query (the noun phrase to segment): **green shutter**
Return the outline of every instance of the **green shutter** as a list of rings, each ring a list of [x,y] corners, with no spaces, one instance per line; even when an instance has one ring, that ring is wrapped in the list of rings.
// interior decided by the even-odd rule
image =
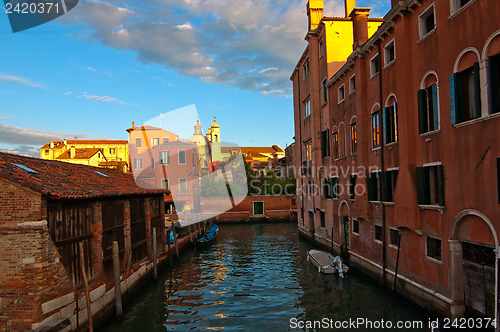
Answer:
[[[496,113],[500,112],[500,54],[493,56],[488,57],[488,73],[489,91],[490,109],[490,113]]]
[[[429,204],[430,200],[429,193],[429,188],[428,190],[429,184],[428,173],[426,169],[423,167],[417,167],[416,170],[416,175],[417,197],[417,201],[419,205],[424,205]]]
[[[325,177],[323,185],[324,187],[324,194],[327,199],[330,198],[331,198],[331,185],[330,181],[326,178]]]
[[[481,86],[480,77],[480,72],[479,63],[475,62],[473,65],[474,76],[475,86],[476,111],[477,117],[480,117],[482,113],[481,108],[481,91],[480,84]]]
[[[383,109],[382,114],[383,134],[384,143],[386,143],[390,142],[389,139],[389,125],[388,125],[390,122],[390,108],[388,107],[384,108]]]
[[[393,113],[394,131],[394,142],[398,141],[398,123],[397,106],[397,102],[394,102],[393,107]]]
[[[456,82],[456,74],[454,73],[452,74],[451,74],[449,79],[450,85],[450,104],[451,120],[451,124],[453,125],[457,123],[456,104],[456,95],[455,97],[456,90],[455,86]]]
[[[420,134],[425,133],[428,131],[427,118],[427,96],[425,88],[420,90],[419,89],[417,94],[418,98],[418,114],[419,128],[419,132]]]
[[[438,165],[437,167],[436,165],[437,188],[438,194],[438,202],[440,206],[444,206],[445,205],[444,194],[444,180],[443,167],[442,165]]]
[[[435,84],[431,86],[432,95],[433,107],[433,118],[434,130],[437,130],[439,127],[439,112],[438,103],[439,105],[437,89],[437,84]]]
[[[325,132],[325,150],[326,156],[330,156],[330,144],[329,139],[330,135],[329,133],[329,129],[326,129]]]

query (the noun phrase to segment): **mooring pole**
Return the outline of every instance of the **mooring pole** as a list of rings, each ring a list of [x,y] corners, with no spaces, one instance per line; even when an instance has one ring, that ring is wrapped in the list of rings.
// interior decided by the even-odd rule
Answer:
[[[157,271],[157,253],[156,234],[156,228],[154,227],[152,231],[153,231],[153,241],[152,245],[153,253],[153,271],[154,279],[156,282],[158,274]]]
[[[120,271],[119,248],[117,241],[113,241],[112,247],[113,267],[114,280],[115,296],[115,305],[116,317],[119,318],[121,317],[123,312],[122,309],[122,297],[121,290]]]
[[[177,236],[175,228],[175,226],[176,225],[172,224],[172,228],[174,237],[174,244],[176,251],[177,257],[180,258],[177,242]]]
[[[80,260],[82,272],[83,279],[84,281],[86,298],[87,308],[88,319],[89,327],[89,331],[92,332],[93,330],[92,314],[90,301],[88,283],[85,266],[83,248],[83,243],[79,241]]]
[[[394,281],[393,290],[396,294],[396,284],[398,272],[399,259],[400,253],[401,233],[398,233],[398,244],[397,255],[395,271]]]
[[[172,265],[172,258],[171,254],[170,237],[170,232],[172,231],[168,230],[167,231],[167,241],[168,253],[170,264],[171,267]]]

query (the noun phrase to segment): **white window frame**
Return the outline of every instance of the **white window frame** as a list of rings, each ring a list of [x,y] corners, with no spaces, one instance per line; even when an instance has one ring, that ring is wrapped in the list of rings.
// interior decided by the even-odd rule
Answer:
[[[162,144],[170,143],[169,142],[169,138],[167,137],[163,137]]]
[[[134,158],[134,169],[142,169],[142,158]]]
[[[338,89],[338,104],[342,103],[345,99],[345,84],[342,84]]]
[[[449,19],[453,18],[454,17],[467,8],[475,2],[477,0],[471,0],[466,4],[465,5],[460,7],[459,2],[461,0],[450,0],[450,15]]]
[[[142,139],[140,137],[136,137],[135,142],[135,147],[138,148],[142,147]]]
[[[351,94],[356,91],[355,82],[355,74],[353,74],[349,79],[349,94]]]
[[[435,6],[433,2],[432,4],[428,6],[425,10],[422,11],[418,18],[418,22],[419,40],[422,40],[435,31],[437,26],[436,19],[435,10]],[[432,9],[432,14],[434,18],[434,28],[429,31],[425,31],[426,28],[425,23],[426,18],[430,15],[429,13]]]
[[[179,184],[178,191],[179,195],[187,195],[187,178],[179,178]],[[183,193],[182,189],[183,189],[181,185],[181,184],[184,180],[185,190]]]
[[[168,150],[166,151],[160,151],[159,154],[159,161],[160,165],[169,165],[170,157],[170,151]],[[166,162],[161,162],[164,161],[165,161],[165,159],[162,159],[162,154],[165,153],[166,153],[167,158],[166,158]]]
[[[310,97],[308,96],[303,103],[304,107],[304,118],[307,118],[310,114]]]
[[[359,220],[355,218],[353,218],[352,221],[351,225],[352,224],[351,228],[352,226],[352,231],[351,229],[352,234],[359,236],[360,235],[359,232]],[[354,225],[355,221],[358,225],[358,232],[355,232],[354,229]]]
[[[264,203],[264,201],[254,201],[252,204],[252,211],[254,216],[255,214],[255,203],[262,203],[262,208],[263,214],[265,214]]]
[[[321,59],[324,55],[324,46],[323,39],[321,38],[318,43],[319,51],[319,59]]]
[[[308,59],[304,62],[303,69],[303,74],[304,80],[309,75],[310,67],[309,59]]]
[[[393,64],[396,60],[396,54],[395,39],[392,39],[391,41],[387,43],[384,47],[384,69],[388,67]],[[392,45],[394,52],[394,58],[392,59],[388,59],[389,52],[388,51],[388,50],[391,46]]]
[[[376,236],[376,227],[378,227],[382,228],[381,233],[383,238],[383,229],[381,225],[375,224],[373,226],[373,238],[374,242],[382,244],[383,243],[382,240],[377,239]]]
[[[186,164],[187,154],[186,155],[186,150],[179,150],[178,153],[178,163],[179,165],[183,165]],[[185,153],[184,154],[184,162],[181,162],[181,152]]]
[[[167,179],[161,179],[161,188],[167,190],[169,190],[169,180]]]
[[[443,243],[442,239],[434,236],[425,235],[425,254],[426,258],[435,262],[443,264]],[[430,238],[441,241],[441,259],[439,259],[432,257],[428,255],[428,238]]]
[[[159,145],[159,137],[155,137],[151,138],[151,146],[153,147]]]
[[[328,101],[328,93],[327,80],[325,77],[322,81],[321,94],[322,92],[321,97],[322,103],[323,105],[327,103]]]
[[[380,68],[379,67],[377,72],[374,72],[375,68],[376,65],[378,65],[378,61],[379,61],[377,58],[377,64],[375,64],[374,60],[379,56],[379,52],[370,59],[370,79],[371,79],[376,76],[380,72]]]

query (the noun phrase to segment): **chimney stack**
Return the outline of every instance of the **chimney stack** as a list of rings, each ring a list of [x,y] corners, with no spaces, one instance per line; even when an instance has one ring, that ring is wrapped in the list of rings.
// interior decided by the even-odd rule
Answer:
[[[132,129],[135,129],[135,123],[136,122],[132,121]]]
[[[75,158],[76,154],[76,150],[75,146],[71,146],[70,151],[70,158]]]
[[[353,22],[353,49],[365,43],[368,39],[368,16],[371,8],[354,8],[350,14],[350,16]]]
[[[353,9],[356,7],[355,0],[345,0],[345,16],[346,18],[350,17],[350,15]],[[393,1],[395,0],[391,0]]]
[[[323,0],[309,0],[307,4],[307,13],[309,20],[308,19],[309,25],[309,31],[314,30],[316,29],[323,16],[323,8],[324,10]]]

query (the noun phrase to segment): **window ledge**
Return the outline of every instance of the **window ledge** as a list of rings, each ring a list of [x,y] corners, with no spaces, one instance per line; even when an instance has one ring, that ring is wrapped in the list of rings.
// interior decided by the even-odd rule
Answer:
[[[397,250],[398,248],[398,246],[393,244],[389,244],[388,246],[393,249]]]
[[[387,143],[383,146],[390,148],[394,146],[398,145],[399,141],[396,141],[394,142]]]
[[[434,34],[437,28],[436,25],[433,29],[423,36],[421,37],[420,38],[417,42],[417,44],[419,44],[423,42],[425,40],[430,36]]]
[[[379,73],[378,71],[377,73],[376,73],[370,77],[370,80],[376,77]]]
[[[492,113],[487,115],[484,119],[487,120],[494,118],[500,117],[500,112],[495,112],[497,113]]]
[[[374,239],[375,244],[376,243],[382,244],[384,243],[380,240]]]
[[[440,133],[441,132],[441,128],[439,128],[439,129],[423,133],[419,134],[422,137],[424,137]]]
[[[444,206],[434,205],[418,205],[418,207],[422,210],[436,210],[441,212],[442,215],[444,208]]]
[[[484,118],[483,117],[479,117],[477,118],[476,118],[459,123],[452,125],[453,127],[458,128],[473,124],[478,123],[484,120]]]
[[[471,0],[471,1],[460,8],[454,12],[453,11],[449,17],[449,20],[453,19],[455,17],[463,11],[477,1],[475,0]]]
[[[375,147],[372,147],[372,151],[380,150],[382,148],[379,146]]]
[[[344,102],[345,98],[343,99],[338,101],[338,104],[340,104]]]
[[[393,202],[383,202],[384,205],[389,206],[393,206],[396,204]]]
[[[443,261],[437,259],[432,257],[426,256],[426,260],[427,258],[428,260],[436,263],[443,264]]]
[[[391,66],[395,63],[396,59],[394,59],[389,62],[390,63],[385,64],[384,68],[383,69],[385,70]]]
[[[357,91],[355,90],[351,91],[350,91],[348,95],[351,95]]]

